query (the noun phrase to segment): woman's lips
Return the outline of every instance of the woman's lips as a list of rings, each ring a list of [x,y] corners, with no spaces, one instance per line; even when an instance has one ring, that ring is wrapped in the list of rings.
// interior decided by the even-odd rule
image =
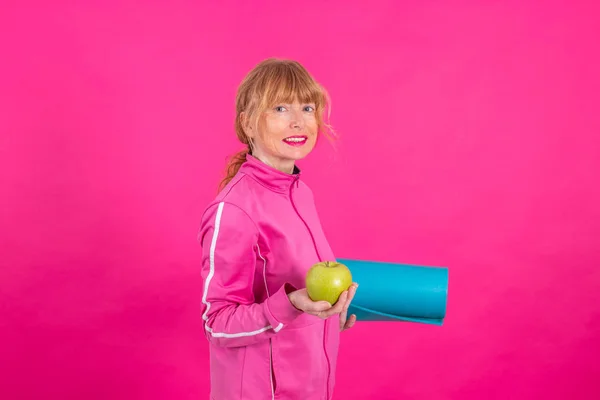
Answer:
[[[296,147],[297,147],[301,146],[305,144],[307,140],[307,136],[297,135],[295,136],[291,136],[284,139],[282,140],[287,144],[291,146]]]

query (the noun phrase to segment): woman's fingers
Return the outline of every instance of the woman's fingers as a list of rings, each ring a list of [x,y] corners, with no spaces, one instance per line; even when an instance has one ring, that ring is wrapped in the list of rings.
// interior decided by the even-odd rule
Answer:
[[[343,329],[344,330],[352,328],[356,322],[356,315],[354,314],[352,314],[348,320],[346,322]]]
[[[305,311],[313,313],[320,313],[325,312],[331,309],[331,306],[329,302],[325,301],[321,301],[313,302],[312,300],[308,299],[306,304]]]
[[[347,309],[344,309],[340,314],[339,322],[340,324],[340,331],[343,331],[345,326],[346,326],[347,316]]]
[[[346,289],[340,296],[338,300],[335,304],[330,311],[334,314],[341,313],[344,309],[346,306],[347,301],[349,294],[349,293]]]
[[[347,296],[347,291],[341,294],[338,300],[333,307],[327,302],[319,302],[324,303],[329,306],[323,308],[319,307],[319,310],[315,310],[314,314],[324,319],[325,319],[333,315],[341,313],[345,304]]]
[[[358,285],[357,283],[353,283],[349,291],[348,305],[352,301],[354,297],[358,287]]]
[[[344,310],[346,305],[348,295],[348,291],[344,291],[340,296],[337,301],[331,309],[326,311],[327,317],[337,314],[341,314]]]
[[[336,314],[340,314],[340,323],[341,327],[345,327],[350,320],[346,320],[347,316],[347,311],[356,292],[358,285],[354,282],[351,287],[340,295],[337,302],[332,307],[329,302],[323,301],[314,302],[306,295],[306,303],[303,308],[307,312],[325,319]],[[356,320],[356,316],[354,316],[354,321]],[[350,326],[354,324],[353,321]]]
[[[340,330],[342,331],[348,329],[353,326],[356,320],[356,316],[353,314],[349,320],[347,315],[349,307],[356,292],[358,285],[359,284],[353,283],[349,289],[347,299],[344,306],[343,310],[340,315]]]
[[[355,294],[358,286],[356,283],[353,283],[349,289],[348,290],[348,294],[346,302],[345,301],[344,311],[348,310],[348,309]]]

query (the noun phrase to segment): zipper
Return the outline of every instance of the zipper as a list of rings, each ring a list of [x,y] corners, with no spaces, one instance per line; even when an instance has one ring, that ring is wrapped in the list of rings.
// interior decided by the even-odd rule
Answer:
[[[319,261],[322,261],[321,257],[318,250],[316,243],[308,225],[301,215],[298,211],[294,203],[292,194],[293,188],[293,184],[291,184],[289,192],[290,196],[290,200],[294,209],[294,210],[304,224],[311,238]],[[299,177],[295,177],[295,182],[299,187]]]
[[[304,219],[298,211],[294,203],[292,194],[293,190],[294,182],[297,188],[299,187],[299,176],[296,176],[295,180],[291,186],[289,191],[290,199],[292,205],[296,213],[304,224],[313,242],[313,245],[317,255],[318,261],[323,261],[320,255],[313,235],[308,225]],[[326,393],[326,399],[329,399],[329,392],[331,369],[331,363],[328,355],[326,346],[327,340],[327,328],[328,322],[326,319],[324,325],[323,347],[327,364],[328,372],[327,370]]]

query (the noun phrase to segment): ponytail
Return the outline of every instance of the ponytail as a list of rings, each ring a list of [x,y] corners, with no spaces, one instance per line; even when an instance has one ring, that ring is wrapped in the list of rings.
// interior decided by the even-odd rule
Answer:
[[[225,178],[221,182],[219,186],[219,191],[223,189],[233,178],[237,173],[241,167],[246,161],[246,156],[250,153],[249,149],[245,149],[233,155],[230,159],[227,165],[225,172]]]

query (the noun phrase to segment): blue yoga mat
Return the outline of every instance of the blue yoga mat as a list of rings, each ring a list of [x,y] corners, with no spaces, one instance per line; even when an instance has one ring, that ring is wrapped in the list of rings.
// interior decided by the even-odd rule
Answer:
[[[337,261],[344,264],[350,269],[354,282],[358,283],[359,287],[349,308],[348,315],[356,314],[358,321],[404,321],[438,325],[442,325],[446,314],[448,286],[448,269],[445,268],[349,259],[337,259]]]

